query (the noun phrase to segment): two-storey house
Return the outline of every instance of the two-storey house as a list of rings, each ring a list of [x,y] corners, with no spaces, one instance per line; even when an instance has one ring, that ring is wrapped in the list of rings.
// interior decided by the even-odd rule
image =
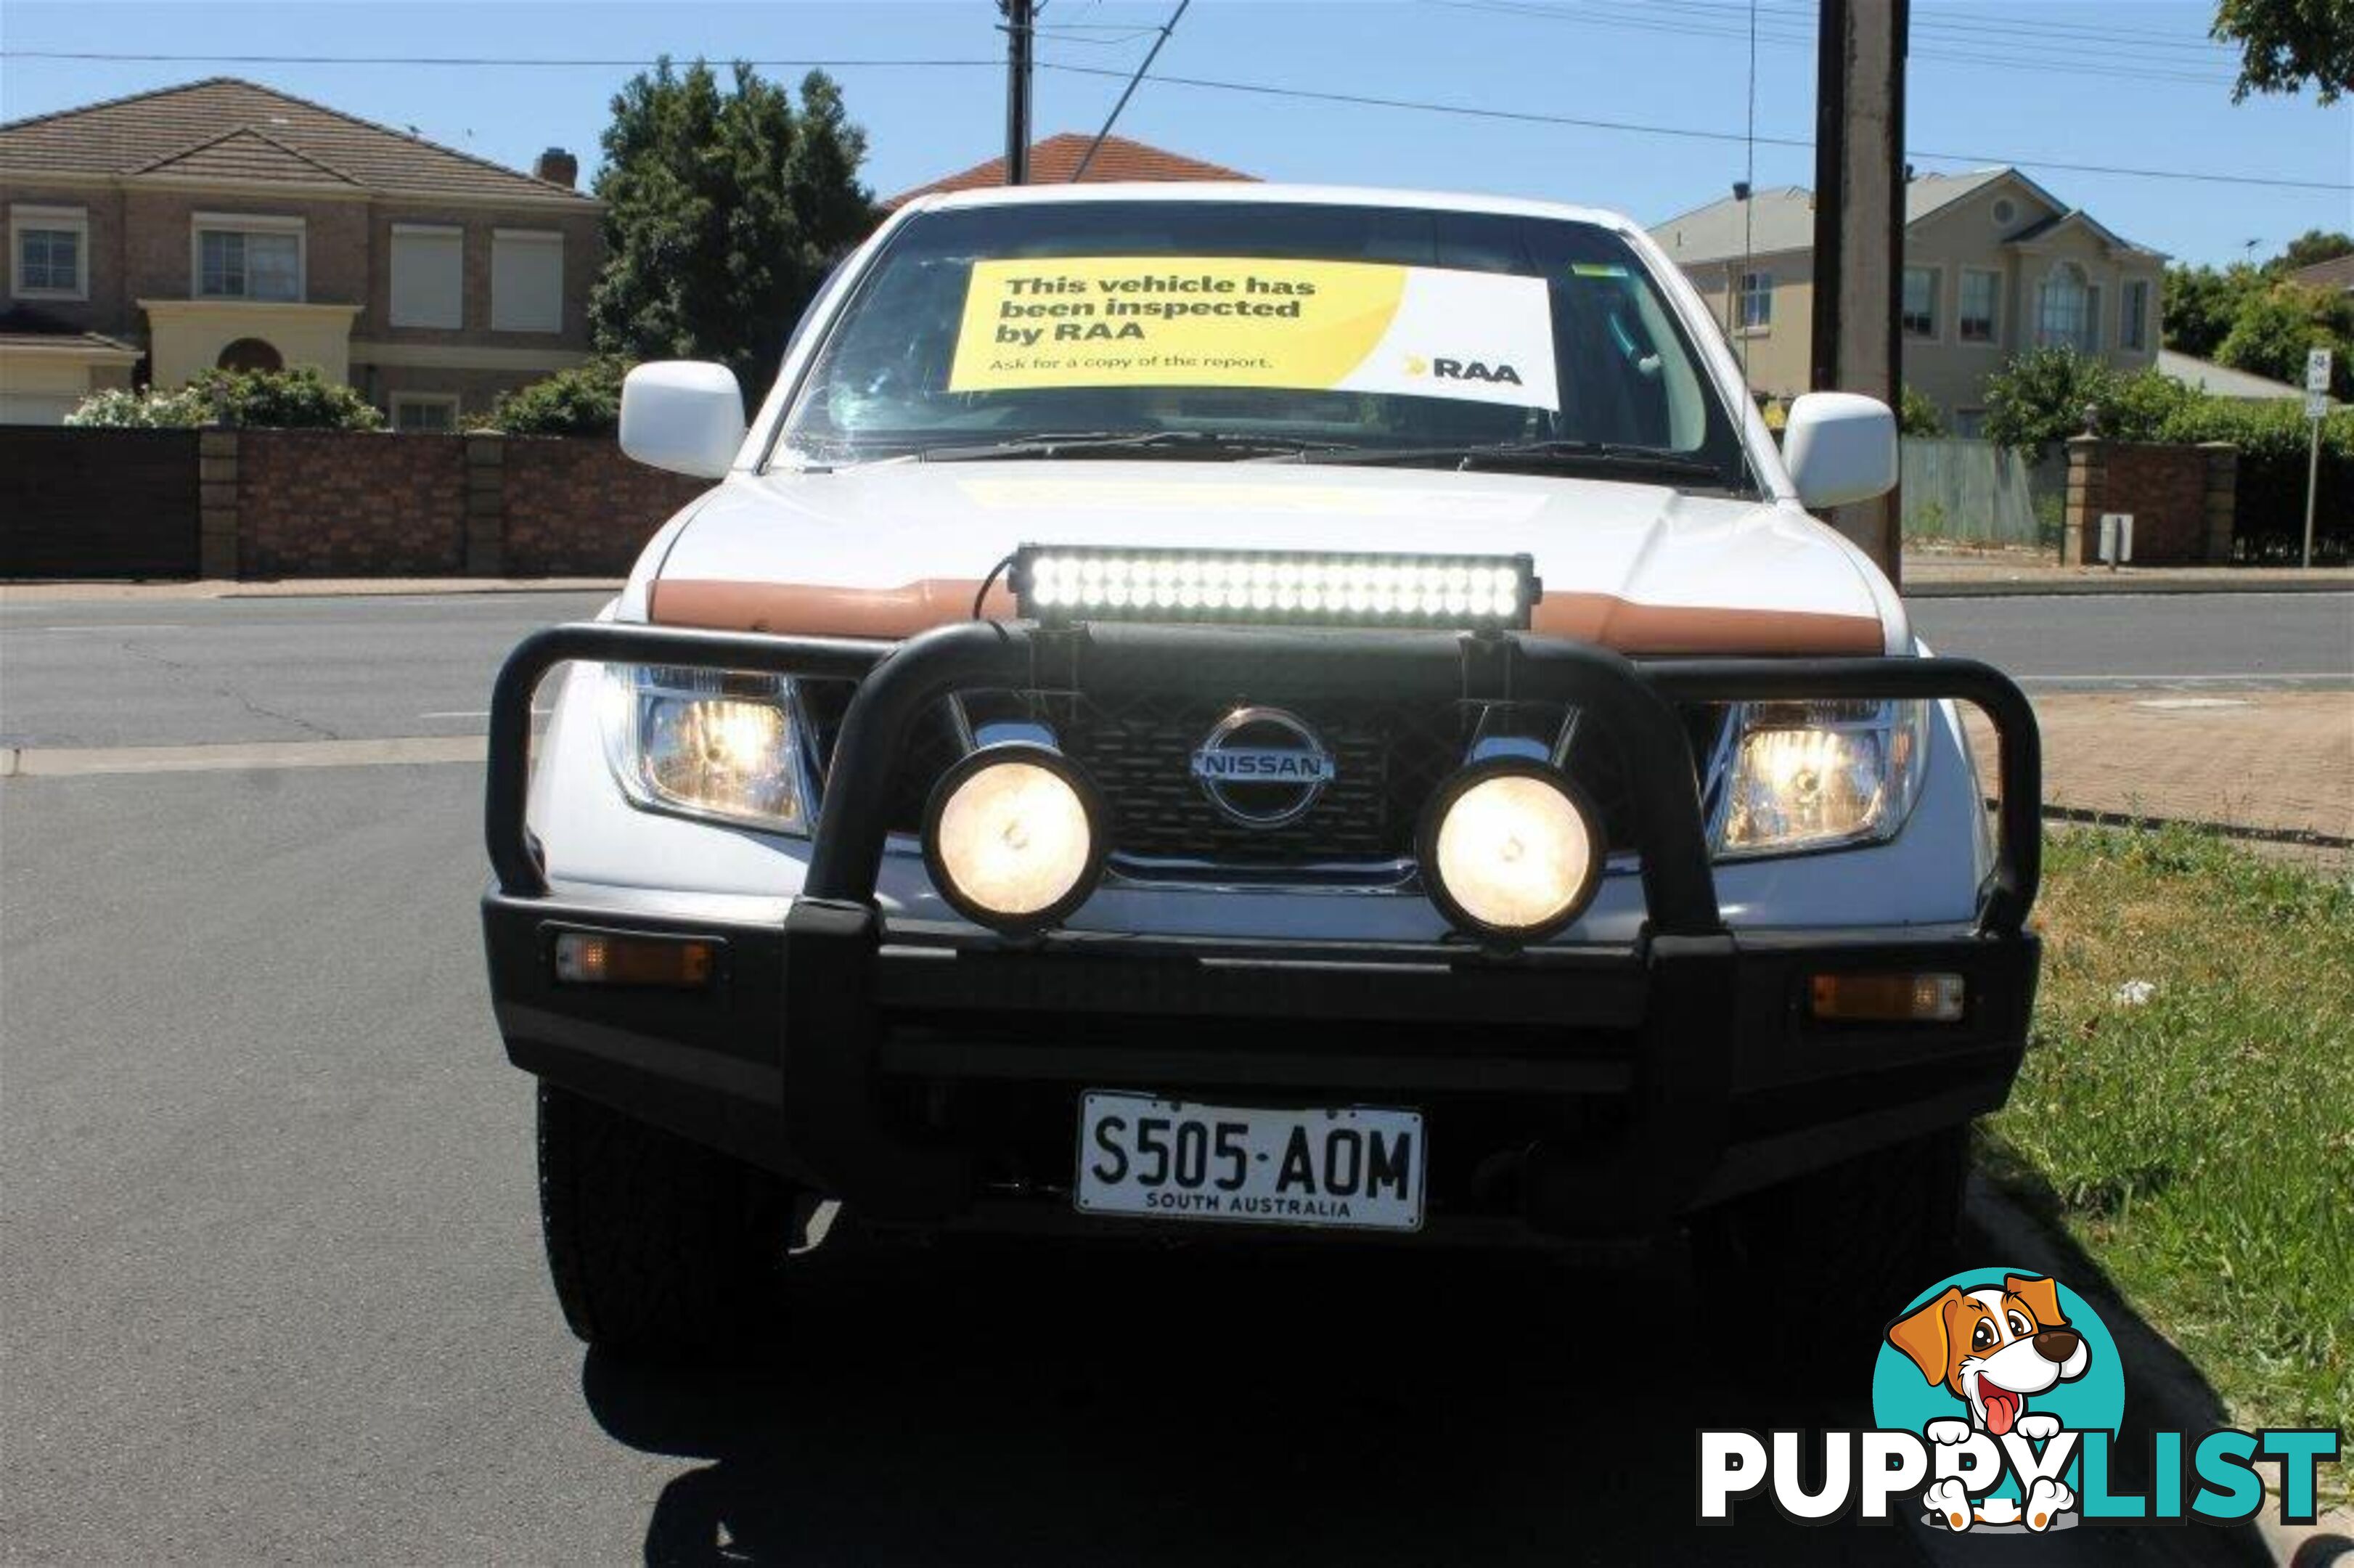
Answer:
[[[1955,175],[1920,175],[1908,181],[1901,323],[1903,381],[1934,401],[1956,434],[1975,434],[1982,414],[1984,382],[2015,355],[2036,345],[2065,344],[2129,372],[2157,364],[2164,255],[2123,238],[2014,169],[2003,167]],[[1734,196],[1668,220],[1649,231],[1708,300],[1744,366],[1753,392],[1786,399],[1808,389],[1812,332],[1814,207],[1811,193],[1798,186],[1748,193],[1737,187]]]
[[[0,289],[0,420],[54,423],[92,389],[133,381],[173,387],[207,367],[310,366],[356,387],[402,429],[451,429],[461,415],[486,411],[496,396],[588,356],[588,294],[602,263],[601,206],[573,187],[578,165],[569,154],[551,149],[529,175],[248,81],[224,77],[0,124],[0,212],[7,226]]]

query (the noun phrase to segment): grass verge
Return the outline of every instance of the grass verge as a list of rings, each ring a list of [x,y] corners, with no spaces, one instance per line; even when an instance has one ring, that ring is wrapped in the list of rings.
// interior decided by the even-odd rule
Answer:
[[[2243,1425],[2354,1427],[2354,883],[2263,858],[2190,829],[2062,831],[2049,837],[2039,919],[2046,942],[2042,983],[2026,1064],[2005,1110],[1987,1126],[1986,1169],[2073,1236],[2101,1265],[2137,1311],[2191,1357]]]

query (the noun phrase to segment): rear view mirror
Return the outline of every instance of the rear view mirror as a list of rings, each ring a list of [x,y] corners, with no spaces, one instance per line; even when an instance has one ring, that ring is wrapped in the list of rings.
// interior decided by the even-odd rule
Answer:
[[[713,362],[653,361],[631,369],[624,382],[620,419],[620,443],[626,455],[650,466],[702,478],[718,479],[727,473],[747,430],[740,388],[732,371]]]
[[[1809,509],[1822,509],[1868,500],[1888,493],[1898,482],[1899,448],[1896,423],[1887,404],[1856,394],[1829,392],[1803,394],[1792,405],[1786,424],[1783,445],[1784,460],[1803,504]]]

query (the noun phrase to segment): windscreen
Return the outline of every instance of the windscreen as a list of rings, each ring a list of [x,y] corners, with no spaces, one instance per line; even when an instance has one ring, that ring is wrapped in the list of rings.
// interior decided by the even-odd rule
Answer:
[[[1075,202],[929,212],[908,221],[863,278],[790,401],[780,444],[807,462],[842,463],[1080,434],[1203,436],[1296,442],[1325,453],[1556,441],[1666,453],[1716,467],[1728,488],[1743,482],[1737,435],[1667,302],[1625,239],[1595,224],[1516,216],[1371,207],[1191,201]]]

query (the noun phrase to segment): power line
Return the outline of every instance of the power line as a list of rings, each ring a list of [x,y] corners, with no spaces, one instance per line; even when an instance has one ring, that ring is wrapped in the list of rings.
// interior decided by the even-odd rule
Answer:
[[[1159,30],[1159,36],[1123,89],[1101,128],[1078,162],[1070,177],[1071,184],[1080,182],[1104,142],[1191,4],[1191,0],[1180,0],[1175,10]]]
[[[1744,143],[1744,133],[1472,105],[1163,74],[1153,79],[1161,84],[1248,95],[1398,110],[1524,123],[1537,123],[1732,143]],[[1981,164],[2000,164],[2112,175],[2337,192],[2354,191],[2354,184],[2201,171],[2159,169],[2085,163],[2009,154],[1951,152],[1915,148],[1907,155],[1920,160]],[[1125,73],[1068,62],[1041,60],[1040,68],[1072,74],[1118,78]],[[1810,139],[1761,135],[1755,139],[1760,144],[1811,150]]]
[[[1991,48],[2047,49],[2059,43],[2080,48],[2093,39],[1988,33],[1966,35],[1951,40],[1933,39],[1939,48],[1914,47],[1910,58],[1922,64],[1949,64],[2135,81],[2177,81],[2209,87],[2229,86],[2233,76],[2187,69],[2194,62],[2119,51],[2142,47],[2104,39],[2098,62],[2040,58],[2034,54],[1971,52]],[[1740,40],[1747,35],[1746,26],[1702,0],[1682,0],[1693,14],[1680,16],[1667,10],[1680,0],[1652,0],[1633,11],[1586,11],[1509,0],[1424,0],[1427,4],[1455,9],[1519,16],[1540,21],[1667,35]],[[1761,30],[1758,36],[1765,42],[1787,48],[1812,48],[1812,31]],[[1588,5],[1623,5],[1630,0],[1584,0]],[[1795,24],[1802,19],[1797,12],[1772,13]]]
[[[339,65],[407,67],[651,69],[663,62],[656,58],[620,58],[574,57],[496,57],[232,54],[0,49],[0,59],[35,59],[95,62],[252,65]],[[1002,60],[980,58],[753,58],[740,62],[759,69],[942,68],[1000,67]]]
[[[1968,14],[1949,8],[1941,13],[1924,8],[1912,17],[1912,29],[2013,41],[2039,37],[2080,39],[2107,48],[2125,47],[2211,56],[2229,53],[2225,47],[2206,37],[2189,38],[2172,33],[2101,24],[2074,23],[2042,17],[2000,17]],[[1743,21],[1746,7],[1743,0],[1561,0],[1559,5],[1525,4],[1524,10],[1566,14],[1562,7],[1581,5],[1654,15],[1672,12],[1725,22]],[[1765,16],[1810,27],[1818,12],[1808,0],[1785,5],[1768,2],[1759,7]]]
[[[1745,143],[1744,132],[1214,79],[1162,74],[1152,79],[1166,85],[1253,96],[1727,143]],[[518,57],[276,55],[0,49],[0,59],[55,59],[151,63],[341,65],[423,67],[649,69],[660,62],[652,58]],[[2115,165],[2003,153],[1972,153],[1914,149],[1907,154],[1915,160],[1977,164],[2002,164],[2094,175],[2333,192],[2354,191],[2354,184],[2242,174]],[[760,69],[946,68],[1002,68],[1002,59],[953,58],[755,58],[743,62]],[[1128,70],[1042,58],[1038,68],[1070,74],[1125,80]],[[1811,139],[1758,135],[1756,144],[1810,151]]]

